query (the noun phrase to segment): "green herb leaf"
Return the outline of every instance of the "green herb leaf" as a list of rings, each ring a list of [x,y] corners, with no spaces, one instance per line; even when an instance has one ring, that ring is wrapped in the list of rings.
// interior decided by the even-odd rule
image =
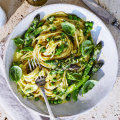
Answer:
[[[61,23],[62,28],[65,33],[70,36],[74,36],[75,34],[75,26],[72,24],[66,21],[66,22]]]
[[[94,87],[98,81],[92,80],[88,80],[83,86],[81,89],[82,94],[85,94],[86,93]]]
[[[24,44],[24,41],[21,37],[17,37],[13,39],[15,44],[17,45],[15,46],[19,46]]]
[[[89,40],[84,41],[81,45],[81,52],[83,56],[85,56],[89,54],[93,51],[94,46],[92,42]]]
[[[65,47],[64,44],[60,45],[56,50],[55,55],[60,55],[63,51]]]
[[[17,82],[18,81],[21,79],[22,75],[22,69],[18,66],[12,66],[10,69],[10,73],[9,73],[10,75],[10,79]]]

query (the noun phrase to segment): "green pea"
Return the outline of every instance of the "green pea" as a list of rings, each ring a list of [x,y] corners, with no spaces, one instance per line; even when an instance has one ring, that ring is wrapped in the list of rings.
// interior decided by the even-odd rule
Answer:
[[[90,22],[89,25],[91,27],[93,27],[93,22]]]
[[[50,41],[50,38],[48,38],[45,40]]]
[[[59,98],[58,103],[61,104],[62,102],[61,98],[60,100]]]
[[[56,27],[53,27],[49,30],[51,31],[55,31],[56,29]]]
[[[54,102],[55,101],[51,100],[51,104],[54,104]]]
[[[59,93],[60,96],[64,94],[61,90]]]
[[[53,81],[57,81],[57,78],[53,78]]]
[[[73,15],[73,20],[77,20],[77,16]]]
[[[35,101],[39,101],[40,99],[41,98],[37,97],[36,96]]]
[[[46,49],[45,47],[41,48],[40,52],[41,51],[43,54],[46,50]]]
[[[89,35],[87,39],[89,40],[92,40],[92,37],[90,36]]]
[[[89,23],[87,22],[86,21],[85,26],[89,26]]]
[[[72,15],[68,15],[68,17],[71,21],[73,18],[73,16]]]
[[[51,70],[50,73],[51,75],[56,74],[57,74],[57,71],[53,70]]]
[[[51,86],[54,86],[54,82],[51,82]]]
[[[16,52],[20,52],[22,50],[18,49],[17,48]]]
[[[78,17],[77,20],[78,21],[82,20]]]
[[[51,103],[51,100],[48,100],[49,103]]]
[[[56,94],[57,94],[57,90],[53,90],[53,93]]]
[[[56,100],[55,99],[54,104],[58,104],[58,101]]]

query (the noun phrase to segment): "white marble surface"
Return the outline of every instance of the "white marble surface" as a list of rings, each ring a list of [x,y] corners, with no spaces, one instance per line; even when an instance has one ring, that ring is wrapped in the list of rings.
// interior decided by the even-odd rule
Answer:
[[[119,94],[120,88],[120,68],[119,70],[117,80],[115,84],[113,89],[108,96],[93,109],[88,112],[81,115],[79,117],[77,120],[120,120],[120,92]],[[4,27],[0,29],[0,42],[3,38],[7,38],[5,37],[10,34],[12,30],[19,21],[25,16],[32,11],[38,8],[28,5],[25,1],[17,10],[14,15],[10,18],[8,22]],[[105,8],[110,12],[120,21],[120,0],[96,0],[99,4]],[[107,25],[111,32],[114,38],[118,49],[118,53],[120,54],[120,35],[120,31],[119,31],[115,28],[110,25]],[[49,0],[49,3],[54,3],[59,2],[70,3],[78,5],[83,6],[85,7],[81,0]],[[6,113],[8,112],[3,110],[5,109],[1,107],[2,106],[0,102],[0,119],[1,120],[11,120],[11,117]],[[119,59],[119,68],[120,66],[120,57]],[[22,0],[17,0],[20,1],[22,2]],[[18,4],[21,4],[19,1]]]

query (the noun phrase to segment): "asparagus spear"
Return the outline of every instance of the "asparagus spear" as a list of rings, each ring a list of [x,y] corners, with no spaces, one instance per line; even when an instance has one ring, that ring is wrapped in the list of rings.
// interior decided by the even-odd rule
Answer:
[[[61,97],[64,99],[67,95],[71,93],[75,90],[82,86],[90,77],[89,73],[93,65],[93,63],[97,58],[98,54],[99,54],[102,47],[102,42],[99,42],[96,46],[94,50],[93,54],[88,64],[85,69],[84,74],[83,72],[83,76],[80,81],[77,82],[69,86],[66,90],[67,91],[63,93],[65,94]]]
[[[81,86],[88,80],[90,76],[88,75],[85,76],[84,75],[80,81],[73,84],[68,87],[62,96],[57,95],[59,96],[58,97],[62,98],[60,99],[65,99],[67,95],[71,93],[75,90],[79,88]]]
[[[17,46],[20,45],[24,44],[24,40],[25,42],[25,44],[30,44],[32,40],[29,38],[29,34],[36,29],[37,26],[40,20],[40,15],[36,15],[33,21],[32,22],[32,23],[28,29],[25,33],[24,35],[24,39],[20,37],[17,37],[13,39],[15,43]]]
[[[32,43],[33,38],[39,34],[43,31],[41,28],[38,28],[34,30],[25,40],[25,45],[28,46]]]
[[[93,65],[93,64],[97,58],[97,57],[100,52],[102,48],[102,42],[99,42],[94,49],[94,51],[92,57],[91,57],[89,62],[86,67],[84,71],[84,75],[87,75],[90,71]]]
[[[25,44],[25,46],[29,46],[31,43],[34,37],[41,33],[42,31],[42,29],[37,27],[39,26],[38,25],[40,21],[40,15],[36,15],[31,25],[26,32],[24,36]]]
[[[35,16],[33,21],[32,22],[32,23],[24,35],[25,40],[29,35],[31,32],[35,30],[40,20],[40,15],[39,14]]]
[[[90,76],[90,77],[94,74],[103,66],[103,62],[99,62],[95,64],[92,68],[89,74]],[[78,93],[79,95],[80,88],[76,89],[75,91],[73,91],[72,95],[73,101],[77,101]]]
[[[73,91],[72,94],[73,101],[77,101],[78,95],[80,90],[80,86],[79,88]]]
[[[61,66],[63,70],[65,70],[71,67],[71,65],[78,63],[80,61],[84,62],[85,60],[85,58],[80,56],[78,57],[70,56],[70,58],[68,58],[65,60],[61,62]],[[79,67],[78,65],[77,68]]]
[[[97,72],[103,65],[104,63],[100,61],[101,62],[96,63],[92,68],[90,72],[90,76],[91,76]]]

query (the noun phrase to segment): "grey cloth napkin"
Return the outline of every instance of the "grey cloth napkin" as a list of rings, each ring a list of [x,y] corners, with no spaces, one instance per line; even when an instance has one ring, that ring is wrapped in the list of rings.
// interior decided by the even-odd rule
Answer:
[[[4,42],[1,42],[0,45],[0,103],[1,105],[12,118],[14,120],[42,120],[38,114],[37,113],[27,109],[21,105],[22,104],[18,101],[9,88],[7,83],[5,79],[6,79],[5,76],[4,70],[3,59],[2,61],[3,54],[2,54],[5,47],[4,44]]]

